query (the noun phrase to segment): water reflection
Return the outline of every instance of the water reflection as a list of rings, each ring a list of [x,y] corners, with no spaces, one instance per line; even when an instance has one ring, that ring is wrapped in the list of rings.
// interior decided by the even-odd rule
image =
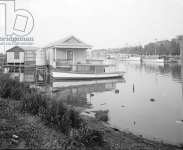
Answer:
[[[74,81],[66,82],[68,81],[56,82],[52,83],[53,90],[54,94],[53,95],[56,99],[64,102],[68,104],[73,106],[77,106],[87,108],[91,108],[92,104],[91,105],[91,100],[94,95],[93,93],[100,93],[114,90],[115,88],[116,90],[116,83],[124,82],[124,79],[110,79],[106,80],[101,80],[83,81]]]
[[[181,65],[179,64],[174,63],[170,64],[159,63],[155,64],[154,63],[150,64],[149,62],[149,64],[145,64],[141,63],[142,64],[136,63],[138,64],[127,62],[123,62],[123,66],[124,64],[126,68],[132,68],[136,71],[141,71],[141,72],[145,71],[145,72],[150,74],[154,73],[159,74],[165,76],[172,76],[173,78],[173,80],[180,82],[183,78],[181,75]],[[120,69],[122,70],[125,68]],[[119,65],[121,65],[120,63]]]

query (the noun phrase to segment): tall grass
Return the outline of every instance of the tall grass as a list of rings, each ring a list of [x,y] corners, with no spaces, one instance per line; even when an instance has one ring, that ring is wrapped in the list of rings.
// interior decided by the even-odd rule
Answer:
[[[62,102],[57,101],[50,97],[43,95],[40,93],[35,89],[31,88],[25,84],[18,81],[12,79],[7,75],[0,75],[0,96],[3,98],[8,98],[12,99],[19,100],[22,102],[21,109],[22,112],[27,112],[32,114],[33,115],[37,115],[48,125],[53,126],[60,130],[65,134],[69,136],[70,136],[71,132],[71,131],[76,130],[76,134],[73,138],[79,142],[82,143],[87,146],[90,145],[99,145],[104,142],[103,136],[101,132],[95,130],[89,129],[88,128],[84,120],[80,117],[79,113],[75,111],[72,109],[67,108]]]
[[[25,92],[25,89],[28,87],[23,83],[21,83],[17,81],[10,78],[9,75],[0,75],[0,96],[3,98],[11,98],[16,100],[20,100],[23,96]]]

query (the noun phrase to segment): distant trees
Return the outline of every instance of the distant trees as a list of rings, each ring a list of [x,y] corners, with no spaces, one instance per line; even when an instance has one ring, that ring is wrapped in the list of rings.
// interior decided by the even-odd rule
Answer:
[[[166,40],[167,41],[159,41],[154,43],[150,43],[144,46],[145,47],[140,46],[128,47],[118,49],[118,52],[125,54],[131,54],[148,55],[156,55],[154,54],[159,55],[180,55],[180,47],[178,43],[177,43],[175,39],[174,39],[170,41]]]

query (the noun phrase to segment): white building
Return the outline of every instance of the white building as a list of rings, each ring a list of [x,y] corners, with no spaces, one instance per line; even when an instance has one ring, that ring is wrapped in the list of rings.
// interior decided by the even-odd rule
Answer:
[[[49,66],[53,67],[54,68],[61,68],[68,67],[71,65],[79,64],[83,64],[86,63],[87,55],[87,49],[90,49],[91,47],[91,46],[83,42],[77,38],[73,36],[71,36],[66,38],[65,38],[48,45],[44,49],[46,52],[46,60]]]
[[[36,63],[36,50],[40,49],[36,47],[24,47],[16,46],[14,47],[13,47],[10,49],[6,51],[6,62],[8,65],[15,64],[33,65],[37,64]]]

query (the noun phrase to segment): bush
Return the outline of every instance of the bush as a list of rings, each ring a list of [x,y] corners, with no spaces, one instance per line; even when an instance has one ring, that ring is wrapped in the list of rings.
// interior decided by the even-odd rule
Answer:
[[[70,132],[72,128],[75,129],[79,129],[81,126],[82,120],[79,115],[79,113],[71,109],[67,109],[66,106],[63,105],[63,103],[52,99],[48,99],[46,100],[47,104],[47,107],[39,107],[39,116],[44,120],[46,124],[53,125],[61,130],[64,134],[69,135]]]
[[[90,129],[89,128],[85,134],[81,134],[81,143],[82,143],[87,146],[102,146],[104,142],[103,135],[104,134],[100,131]]]
[[[53,125],[61,130],[65,134],[70,136],[71,131],[77,131],[76,133],[78,134],[74,135],[74,137],[77,141],[82,143],[85,145],[90,146],[101,145],[104,141],[103,137],[103,133],[100,131],[89,129],[85,123],[80,117],[78,112],[74,111],[73,109],[69,109],[65,106],[64,106],[62,102],[59,102],[47,96],[45,96],[37,92],[37,90],[29,87],[24,84],[10,78],[8,77],[10,76],[1,75],[0,78],[0,96],[4,98],[9,98],[17,100],[22,100],[22,102],[21,111],[30,113],[34,115],[39,115],[40,117],[46,124]]]
[[[28,112],[34,115],[37,115],[40,111],[41,108],[47,109],[48,106],[46,101],[46,97],[36,92],[34,93],[30,92],[32,93],[25,92],[23,96],[23,100],[22,109],[20,110]]]
[[[82,143],[86,146],[88,147],[95,146],[101,146],[105,143],[104,138],[104,132],[93,129],[87,128],[89,127],[85,124],[83,124],[82,128],[79,129],[79,134],[74,138],[76,139]]]
[[[10,78],[9,75],[1,75],[0,78],[0,96],[3,98],[9,98],[17,100],[21,100],[21,99],[25,92],[26,87],[24,83],[21,83],[17,81]]]
[[[64,106],[60,101],[59,103],[52,99],[47,99],[47,104],[48,106],[45,111],[45,115],[44,113],[42,119],[46,121],[46,123],[50,124],[54,124],[58,126],[59,126],[62,124],[60,123],[63,116],[66,111],[66,107],[64,107]]]
[[[67,110],[64,114],[61,121],[61,127],[63,132],[67,134],[69,134],[72,128],[73,129],[77,129],[81,128],[82,123],[82,119],[80,118],[79,113],[71,109],[69,110]]]
[[[103,110],[105,111],[99,110],[101,111],[96,111],[95,117],[97,118],[95,119],[106,122],[109,120],[108,113],[110,111],[106,110]]]

